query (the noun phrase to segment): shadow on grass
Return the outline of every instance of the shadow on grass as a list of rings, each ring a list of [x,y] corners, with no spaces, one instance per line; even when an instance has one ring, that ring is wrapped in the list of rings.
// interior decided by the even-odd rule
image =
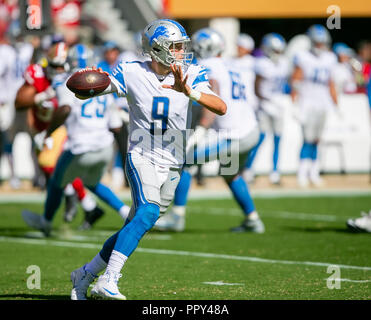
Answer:
[[[289,231],[309,232],[315,233],[324,232],[334,232],[348,234],[363,234],[361,233],[355,232],[345,227],[344,228],[327,226],[313,227],[308,227],[291,226],[287,226],[282,228]]]

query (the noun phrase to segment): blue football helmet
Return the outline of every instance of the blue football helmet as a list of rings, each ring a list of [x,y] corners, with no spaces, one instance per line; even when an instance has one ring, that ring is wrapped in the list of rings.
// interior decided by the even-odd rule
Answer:
[[[277,60],[279,56],[283,54],[286,47],[286,42],[285,40],[280,34],[276,33],[271,33],[267,34],[263,37],[261,47],[265,55],[273,60]]]
[[[96,61],[95,62],[93,51],[85,45],[83,44],[76,44],[68,50],[68,62],[70,66],[71,71],[74,72],[80,69],[93,66],[94,65]]]
[[[342,55],[349,56],[347,57],[352,57],[354,54],[353,50],[346,44],[341,42],[339,42],[334,44],[332,49],[337,56]]]
[[[196,56],[199,58],[204,59],[217,56],[223,52],[225,48],[225,44],[223,36],[215,30],[210,28],[204,28],[197,31],[192,37],[192,46]]]
[[[187,68],[193,60],[193,54],[190,50],[190,39],[185,30],[178,22],[168,19],[159,19],[148,24],[144,29],[142,33],[142,43],[143,53],[150,56],[156,61],[168,67],[172,64],[177,64]],[[175,55],[174,51],[179,51],[180,50],[184,51]]]
[[[331,42],[331,37],[328,31],[324,26],[318,24],[314,24],[316,25],[313,25],[308,29],[307,34],[313,44],[322,44],[329,45]]]

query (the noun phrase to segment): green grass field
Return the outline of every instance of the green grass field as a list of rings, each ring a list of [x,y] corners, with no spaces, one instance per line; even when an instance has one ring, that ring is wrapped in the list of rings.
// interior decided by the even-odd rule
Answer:
[[[223,300],[237,299],[371,299],[371,234],[351,234],[344,224],[349,217],[359,217],[360,212],[371,209],[371,196],[330,196],[328,197],[256,198],[255,203],[266,225],[266,234],[231,234],[228,229],[242,222],[242,215],[234,201],[227,199],[193,200],[189,202],[186,231],[182,233],[170,233],[151,232],[142,239],[138,249],[126,263],[119,285],[122,293],[132,300],[193,299]],[[21,210],[25,208],[38,212],[42,212],[42,203],[1,203],[0,211],[0,299],[69,299],[71,287],[70,272],[90,260],[100,249],[105,239],[121,227],[122,221],[114,211],[104,206],[106,214],[96,225],[93,230],[83,232],[76,230],[82,219],[82,212],[71,225],[62,221],[61,209],[54,222],[55,230],[49,239],[41,239],[39,233],[28,228],[21,219]],[[327,282],[329,265],[339,265],[341,274],[340,289],[328,289]],[[29,265],[37,265],[41,270],[40,289],[27,289],[27,280],[32,274],[26,273]]]

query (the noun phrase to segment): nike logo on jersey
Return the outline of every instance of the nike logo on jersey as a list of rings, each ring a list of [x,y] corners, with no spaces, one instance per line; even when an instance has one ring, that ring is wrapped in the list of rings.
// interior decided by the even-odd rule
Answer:
[[[176,177],[174,177],[169,180],[172,181],[178,178]]]

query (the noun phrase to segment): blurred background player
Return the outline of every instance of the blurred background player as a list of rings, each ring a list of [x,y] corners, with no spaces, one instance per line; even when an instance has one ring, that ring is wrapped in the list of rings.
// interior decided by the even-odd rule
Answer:
[[[338,60],[332,71],[332,77],[335,84],[336,91],[338,95],[342,94],[346,94],[355,93],[357,90],[357,76],[361,71],[362,67],[360,62],[354,58],[355,53],[347,44],[338,42],[334,44],[332,48],[334,53],[336,54]]]
[[[124,173],[125,162],[127,150],[128,131],[127,127],[128,119],[128,105],[125,97],[118,97],[115,93],[114,95],[115,101],[120,108],[120,114],[123,120],[123,125],[121,131],[116,138],[118,142],[113,161],[112,172],[112,183],[113,187],[118,189],[124,187],[126,179]],[[97,68],[100,68],[107,73],[111,74],[115,67],[125,58],[129,59],[130,62],[132,57],[135,62],[136,55],[130,51],[125,55],[120,54],[120,47],[113,41],[107,41],[103,47],[103,59],[97,64]]]
[[[58,79],[59,85],[55,85],[56,94],[59,104],[45,135],[45,142],[56,129],[65,124],[68,136],[67,147],[60,156],[52,176],[48,184],[48,192],[43,215],[39,215],[26,210],[22,211],[22,216],[28,226],[42,231],[47,237],[50,233],[53,218],[60,205],[65,187],[79,176],[86,186],[119,212],[122,218],[126,219],[130,208],[118,199],[111,190],[100,182],[104,172],[112,158],[114,137],[110,130],[119,130],[122,124],[121,120],[117,114],[117,108],[111,96],[91,98],[84,101],[78,99],[67,88],[65,84],[70,73],[64,72]],[[70,60],[79,60],[78,67],[85,68],[90,56],[87,49],[80,46],[76,49],[71,48],[69,55]],[[94,211],[90,214],[86,212],[85,219],[82,228],[87,229],[99,218],[103,215],[103,211]],[[71,61],[70,65],[76,65]],[[79,52],[80,48],[84,50]]]
[[[33,139],[33,147],[37,155],[37,167],[41,168],[40,174],[47,181],[53,172],[58,158],[62,152],[67,136],[65,127],[60,127],[52,133],[52,138],[47,140],[54,143],[44,145],[44,139],[46,135],[46,131],[51,123],[54,112],[57,109],[58,103],[55,92],[52,85],[52,78],[59,74],[63,74],[69,67],[67,63],[67,47],[64,42],[58,42],[49,49],[46,59],[42,60],[43,65],[35,62],[30,64],[27,68],[24,75],[24,83],[19,89],[15,101],[15,105],[18,110],[27,110],[27,120],[29,129]],[[103,211],[97,205],[95,200],[85,191],[81,180],[77,179],[66,187],[65,221],[70,222],[77,213],[77,203],[74,188],[79,199],[86,214],[90,214]]]
[[[1,87],[0,94],[0,165],[2,155],[6,148],[9,144],[9,129],[13,121],[14,114],[13,109],[13,104],[16,91],[15,84],[13,83],[14,77],[14,69],[16,65],[16,52],[9,42],[5,32],[0,32],[0,83]],[[0,182],[2,180],[0,175]]]
[[[229,152],[237,154],[237,165],[236,172],[222,175],[245,216],[243,223],[239,226],[231,229],[232,232],[250,232],[263,233],[265,228],[256,210],[246,183],[240,174],[250,149],[256,145],[259,137],[259,130],[253,108],[248,106],[246,99],[246,84],[240,73],[241,69],[237,66],[220,57],[225,47],[224,38],[216,31],[210,28],[205,28],[196,32],[192,37],[193,48],[199,59],[198,64],[205,68],[201,76],[195,79],[194,85],[199,83],[210,84],[213,91],[217,94],[226,102],[228,109],[227,115],[217,116],[205,109],[202,115],[199,124],[196,128],[192,137],[187,141],[187,150],[191,153],[192,163],[196,163],[200,159],[204,157],[208,161],[221,157]],[[170,212],[159,219],[154,227],[158,230],[167,231],[183,231],[185,227],[186,206],[192,181],[192,174],[186,162],[180,181],[175,193],[174,204]],[[200,143],[204,138],[206,130],[211,127],[218,132],[221,139],[215,143],[204,146]],[[194,152],[192,144],[197,147]],[[228,165],[221,163],[221,167]]]
[[[4,141],[5,145],[5,153],[9,164],[10,174],[10,178],[9,183],[12,189],[19,189],[21,186],[21,182],[14,169],[13,148],[13,144],[17,134],[21,132],[25,132],[31,137],[27,123],[27,112],[23,110],[18,111],[15,107],[14,104],[16,93],[24,82],[23,74],[30,63],[34,53],[34,49],[39,43],[38,38],[35,36],[22,37],[21,33],[19,23],[12,23],[7,32],[11,41],[11,44],[15,51],[16,55],[15,63],[12,68],[13,72],[13,78],[9,79],[8,86],[12,88],[11,92],[6,90],[3,92],[8,92],[8,96],[13,96],[12,101],[9,108],[7,117],[11,122]],[[31,151],[31,155],[36,173],[34,177],[33,184],[34,187],[43,187],[43,181],[37,178],[40,171],[37,162],[36,153]],[[0,59],[4,62],[8,60],[5,59]]]
[[[284,113],[284,107],[282,103],[282,99],[289,74],[289,65],[287,60],[284,55],[284,51],[286,47],[286,42],[280,34],[275,33],[271,33],[264,36],[262,40],[261,48],[263,52],[263,56],[257,58],[255,65],[256,78],[254,87],[255,93],[259,100],[258,119],[261,132],[258,144],[254,148],[250,153],[245,164],[244,176],[247,182],[253,182],[255,174],[253,168],[253,164],[259,148],[265,138],[267,133],[273,133],[273,143],[272,170],[269,177],[271,184],[280,184],[279,160],[280,150],[279,148],[283,129]]]
[[[293,102],[300,108],[299,120],[302,128],[303,140],[303,144],[300,153],[300,160],[297,175],[298,186],[307,187],[310,181],[314,186],[320,186],[322,182],[320,175],[318,156],[318,145],[320,141],[326,120],[326,115],[329,109],[337,105],[337,97],[335,84],[331,76],[337,60],[335,54],[328,50],[331,40],[330,35],[326,28],[321,25],[314,25],[309,28],[307,33],[311,43],[311,47],[309,51],[303,51],[298,53],[294,59],[294,69],[291,80],[292,90],[291,94]]]

